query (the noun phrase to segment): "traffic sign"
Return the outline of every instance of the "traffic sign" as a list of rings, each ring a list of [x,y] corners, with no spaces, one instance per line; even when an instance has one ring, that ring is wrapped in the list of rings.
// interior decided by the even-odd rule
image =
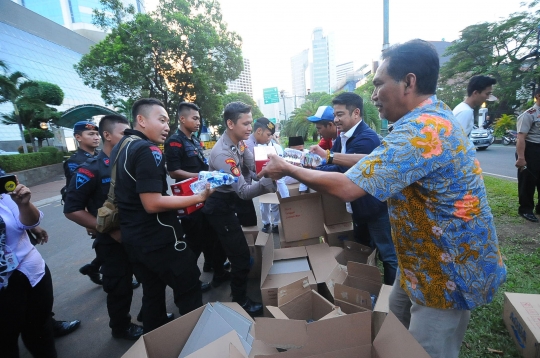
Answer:
[[[279,102],[279,95],[278,88],[276,87],[271,87],[273,88],[269,88],[263,89],[264,104],[280,103]]]

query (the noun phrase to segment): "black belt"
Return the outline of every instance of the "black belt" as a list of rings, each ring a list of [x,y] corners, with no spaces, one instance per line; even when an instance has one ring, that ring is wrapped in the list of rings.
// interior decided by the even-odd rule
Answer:
[[[526,145],[540,146],[540,143],[530,142],[531,141],[526,141]]]

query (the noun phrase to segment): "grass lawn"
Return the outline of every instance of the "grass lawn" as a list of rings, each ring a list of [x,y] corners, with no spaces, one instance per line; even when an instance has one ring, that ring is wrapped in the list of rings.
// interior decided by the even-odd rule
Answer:
[[[540,294],[540,224],[527,222],[518,215],[517,183],[491,177],[484,176],[489,201],[495,220],[501,251],[508,270],[507,281],[500,289],[492,303],[472,311],[471,319],[459,357],[487,357],[492,356],[519,357],[514,343],[504,325],[502,318],[504,292],[512,292]],[[487,348],[503,351],[501,355],[490,353]]]

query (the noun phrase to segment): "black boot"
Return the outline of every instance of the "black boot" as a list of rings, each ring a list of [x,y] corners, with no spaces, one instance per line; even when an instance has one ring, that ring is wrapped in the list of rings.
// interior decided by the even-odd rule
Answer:
[[[250,316],[255,317],[262,316],[263,312],[263,307],[262,303],[256,302],[251,300],[251,299],[247,297],[242,301],[244,302],[236,301]]]
[[[80,320],[66,321],[58,321],[51,318],[54,322],[53,323],[53,331],[54,337],[61,337],[71,333],[77,329],[80,325]]]
[[[134,341],[138,339],[143,333],[143,327],[132,323],[131,322],[129,326],[126,330],[118,331],[112,331],[112,335],[114,338],[118,338],[123,339]]]
[[[91,264],[87,264],[85,265],[78,270],[81,274],[89,276],[90,280],[96,284],[101,285],[103,284],[100,273],[99,272],[99,268],[97,268],[93,265]]]

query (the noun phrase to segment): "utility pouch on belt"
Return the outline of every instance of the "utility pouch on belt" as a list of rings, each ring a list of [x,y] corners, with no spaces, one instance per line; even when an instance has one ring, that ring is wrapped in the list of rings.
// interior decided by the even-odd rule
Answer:
[[[101,233],[106,233],[120,228],[118,210],[118,208],[115,202],[115,197],[114,190],[116,178],[116,166],[118,158],[125,146],[135,140],[141,139],[139,136],[131,135],[124,140],[121,145],[113,162],[111,169],[111,177],[110,186],[107,199],[101,208],[98,209],[96,230]],[[126,161],[127,159],[127,152],[126,154]]]

